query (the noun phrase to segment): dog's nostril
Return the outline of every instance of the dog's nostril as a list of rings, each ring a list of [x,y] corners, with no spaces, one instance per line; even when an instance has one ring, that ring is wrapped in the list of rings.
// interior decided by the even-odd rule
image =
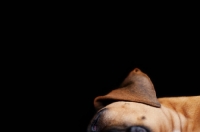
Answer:
[[[130,127],[127,132],[148,132],[144,127],[136,126],[132,126],[134,127]]]

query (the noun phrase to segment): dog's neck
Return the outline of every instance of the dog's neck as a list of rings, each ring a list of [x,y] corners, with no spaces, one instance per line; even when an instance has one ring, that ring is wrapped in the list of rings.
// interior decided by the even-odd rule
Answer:
[[[178,113],[175,111],[169,108],[162,105],[161,104],[161,109],[164,114],[166,118],[166,121],[161,123],[163,123],[163,130],[164,129],[168,128],[170,131],[175,132],[182,132],[182,123],[183,125],[185,121],[185,117],[179,113]],[[160,128],[161,130],[162,128],[162,127]]]
[[[171,98],[165,99],[167,98],[160,98],[159,101],[162,105],[161,104],[161,109],[166,116],[166,117],[169,123],[170,121],[171,126],[169,126],[173,132],[185,132],[186,129],[186,132],[190,131],[193,132],[199,132],[200,126],[199,127],[195,126],[194,128],[194,122],[200,122],[199,116],[200,102],[199,104],[195,104],[195,109],[188,111],[187,107],[188,108],[192,108],[193,107],[191,102],[188,102],[185,97],[178,97],[175,99]],[[196,100],[200,100],[200,96],[195,96],[197,97],[191,97],[191,101],[192,99]],[[196,128],[196,130],[193,129]]]

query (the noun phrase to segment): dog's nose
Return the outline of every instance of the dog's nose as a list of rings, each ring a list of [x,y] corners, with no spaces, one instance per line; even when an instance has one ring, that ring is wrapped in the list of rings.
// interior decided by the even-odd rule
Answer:
[[[147,132],[149,131],[145,128],[140,126],[133,126],[129,128],[127,132]]]

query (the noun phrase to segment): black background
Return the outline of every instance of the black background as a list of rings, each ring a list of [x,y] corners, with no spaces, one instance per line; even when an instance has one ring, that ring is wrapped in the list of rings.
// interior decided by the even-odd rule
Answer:
[[[49,40],[53,45],[46,46],[41,52],[45,54],[40,58],[41,62],[46,64],[42,68],[44,77],[39,74],[40,78],[48,78],[44,85],[47,88],[43,95],[48,96],[44,104],[49,103],[50,108],[43,113],[51,113],[47,115],[52,124],[49,128],[56,126],[56,130],[61,129],[65,131],[76,131],[85,132],[90,121],[95,112],[93,105],[93,101],[96,96],[103,95],[107,93],[111,90],[119,86],[131,70],[137,67],[149,76],[153,83],[158,97],[169,96],[181,96],[198,95],[199,83],[199,49],[197,44],[199,43],[199,36],[195,33],[196,27],[193,23],[198,21],[192,20],[192,24],[184,23],[185,15],[183,21],[175,21],[175,18],[166,22],[167,18],[163,17],[163,19],[155,22],[148,19],[144,20],[138,19],[131,21],[132,17],[126,17],[127,19],[120,18],[123,23],[118,22],[118,13],[115,21],[110,18],[112,14],[107,17],[102,19],[97,15],[89,15],[80,11],[66,22],[59,27],[60,23],[54,27],[61,30],[55,32],[51,37],[47,36],[45,40]],[[65,29],[63,25],[67,25]],[[37,66],[41,69],[40,65]]]
[[[29,15],[31,19],[27,21],[27,26],[20,37],[16,35],[14,39],[10,36],[10,40],[20,43],[24,43],[28,46],[21,46],[16,45],[20,50],[13,47],[14,53],[11,58],[15,58],[16,62],[9,59],[6,60],[13,63],[8,71],[14,71],[18,73],[13,75],[7,74],[17,80],[14,87],[16,91],[20,93],[15,95],[22,98],[22,101],[16,101],[17,103],[25,101],[22,112],[29,111],[25,116],[30,120],[35,119],[33,125],[30,129],[40,126],[44,126],[44,130],[55,128],[55,131],[66,131],[85,132],[90,121],[95,112],[93,105],[93,99],[97,96],[106,94],[112,89],[117,88],[130,71],[137,67],[147,74],[153,82],[158,97],[169,96],[176,96],[199,95],[198,91],[199,87],[199,39],[198,29],[199,25],[198,18],[194,15],[195,11],[191,13],[176,13],[168,14],[168,9],[163,13],[159,14],[160,10],[155,10],[156,13],[146,11],[142,14],[138,13],[143,10],[136,11],[132,11],[132,8],[123,13],[112,10],[109,14],[106,10],[102,15],[103,7],[99,8],[97,13],[94,11],[97,6],[91,6],[95,9],[88,8],[80,4],[80,10],[76,3],[75,8],[69,9],[65,7],[55,12],[58,9],[48,6],[52,11],[44,9],[44,13],[39,12],[36,19]],[[23,85],[26,89],[19,90]],[[20,74],[24,78],[19,78]],[[12,81],[7,84],[13,84]],[[30,102],[27,98],[31,98]],[[68,9],[68,11],[61,10]],[[25,120],[29,125],[29,122]]]
[[[139,49],[136,54],[134,47],[131,51],[129,46],[123,49],[123,50],[119,48],[117,51],[113,49],[106,50],[106,49],[95,52],[96,51],[89,51],[80,55],[76,58],[69,61],[70,68],[65,67],[68,70],[63,73],[67,78],[62,81],[67,83],[63,86],[64,91],[60,91],[60,94],[63,95],[64,99],[63,105],[68,107],[72,113],[66,112],[64,118],[68,117],[69,115],[73,117],[70,121],[74,129],[81,131],[85,131],[91,119],[95,112],[93,105],[93,100],[96,96],[103,95],[107,93],[111,90],[118,87],[128,74],[132,70],[137,67],[147,74],[151,79],[153,83],[158,97],[171,96],[184,96],[199,95],[198,91],[199,87],[199,75],[198,56],[194,56],[193,57],[194,53],[189,56],[187,51],[186,54],[174,51],[169,51],[161,53],[155,53],[149,54],[143,50],[149,50],[145,48]],[[68,118],[65,120],[69,120]]]

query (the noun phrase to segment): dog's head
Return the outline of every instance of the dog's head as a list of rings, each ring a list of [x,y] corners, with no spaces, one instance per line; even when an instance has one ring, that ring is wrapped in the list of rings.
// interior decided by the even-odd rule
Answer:
[[[148,76],[139,69],[135,68],[134,70],[130,72],[121,85],[120,88],[114,90],[107,94],[103,96],[99,96],[94,99],[94,107],[96,108],[97,112],[91,121],[88,127],[88,132],[151,132],[156,131],[156,125],[162,125],[162,122],[159,122],[160,115],[162,115],[160,109],[161,106],[157,99],[153,84]],[[156,122],[152,122],[153,119]]]

